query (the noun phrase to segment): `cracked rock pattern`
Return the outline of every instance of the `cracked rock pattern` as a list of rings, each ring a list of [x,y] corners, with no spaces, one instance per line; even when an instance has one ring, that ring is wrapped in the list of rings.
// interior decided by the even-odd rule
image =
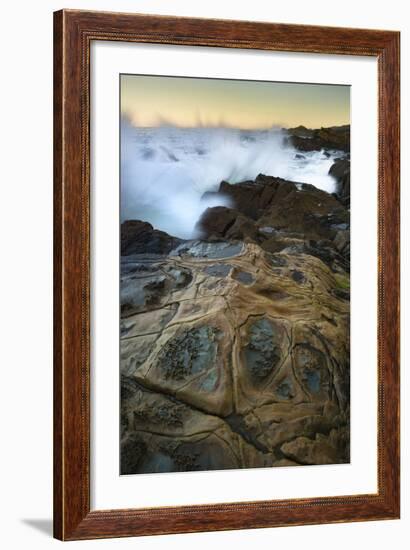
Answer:
[[[338,199],[310,186],[298,190],[282,180],[259,176],[256,182],[258,202],[256,206],[249,199],[249,183],[235,185],[236,210],[226,209],[233,224],[215,223],[215,212],[207,212],[202,220],[204,235],[203,240],[182,242],[135,221],[126,232],[126,242],[121,263],[121,474],[349,463],[349,258],[350,245],[348,212]],[[235,224],[236,215],[241,221],[241,234],[234,237],[225,235]],[[307,233],[299,215],[306,204]],[[137,227],[143,238],[143,242],[133,242]],[[290,200],[289,193],[298,193],[297,201]],[[280,199],[286,207],[286,216],[281,206]],[[154,242],[154,252],[147,244]]]

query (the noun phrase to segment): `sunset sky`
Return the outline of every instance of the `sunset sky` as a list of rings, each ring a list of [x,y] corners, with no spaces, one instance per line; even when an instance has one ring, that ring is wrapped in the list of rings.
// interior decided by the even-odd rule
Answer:
[[[121,75],[121,113],[128,116],[135,126],[156,126],[167,124],[186,127],[205,126],[223,126],[247,129],[262,129],[274,126],[291,127],[302,125],[311,128],[346,124],[350,123],[350,87],[341,85],[303,84],[251,81],[131,75]]]

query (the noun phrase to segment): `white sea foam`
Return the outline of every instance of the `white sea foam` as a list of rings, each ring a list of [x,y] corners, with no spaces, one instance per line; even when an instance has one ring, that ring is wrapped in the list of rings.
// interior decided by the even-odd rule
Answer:
[[[229,198],[220,196],[201,198],[206,191],[217,191],[222,180],[232,183],[253,179],[260,173],[302,183],[309,183],[328,192],[335,191],[335,180],[327,174],[337,152],[328,157],[322,152],[299,153],[292,147],[286,144],[284,133],[279,129],[248,131],[226,128],[180,128],[167,126],[155,128],[135,128],[125,119],[121,120],[121,219],[141,219],[170,234],[183,238],[196,238],[195,226],[203,211],[210,206],[224,205],[229,206]]]

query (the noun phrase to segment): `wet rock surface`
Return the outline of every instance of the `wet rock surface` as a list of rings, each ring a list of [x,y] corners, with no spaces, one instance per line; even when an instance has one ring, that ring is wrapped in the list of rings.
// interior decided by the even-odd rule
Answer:
[[[232,199],[233,208],[217,207],[208,209],[200,221],[202,240],[182,241],[146,226],[143,222],[125,222],[121,266],[121,474],[343,463],[349,461],[349,314],[350,218],[345,202],[310,185],[299,185],[260,174],[255,181],[231,185],[223,181],[219,190]]]

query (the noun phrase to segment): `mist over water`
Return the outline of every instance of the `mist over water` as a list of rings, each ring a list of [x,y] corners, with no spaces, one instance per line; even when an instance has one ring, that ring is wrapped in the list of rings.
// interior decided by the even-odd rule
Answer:
[[[153,128],[135,128],[124,117],[121,122],[121,220],[137,219],[149,222],[156,228],[181,238],[194,238],[198,236],[195,231],[195,225],[206,208],[219,205],[232,206],[227,197],[209,198],[203,199],[203,194],[208,191],[217,191],[222,180],[232,183],[253,179],[260,173],[279,177],[299,183],[309,183],[330,193],[335,191],[335,181],[328,171],[338,153],[334,152],[328,157],[322,152],[301,153],[285,143],[285,133],[279,129],[259,130],[243,130],[227,128],[183,128],[168,126]]]

